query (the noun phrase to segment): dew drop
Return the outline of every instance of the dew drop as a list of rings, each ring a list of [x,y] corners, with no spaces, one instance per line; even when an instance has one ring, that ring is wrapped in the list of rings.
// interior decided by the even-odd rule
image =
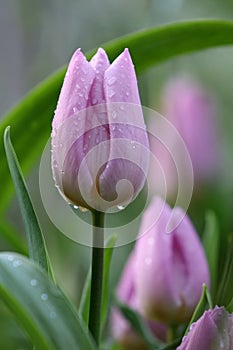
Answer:
[[[145,260],[145,264],[149,266],[150,264],[151,266],[152,260],[150,257],[146,257]]]
[[[153,245],[154,243],[154,239],[155,238],[152,237],[148,238],[148,243],[149,245]]]
[[[128,98],[129,96],[130,95],[128,91],[126,91],[125,94]]]
[[[124,210],[126,208],[124,206],[120,205],[119,205],[116,207],[120,210]]]
[[[56,160],[54,160],[53,163],[53,167],[56,168],[58,167],[58,164]]]
[[[13,260],[13,267],[17,267],[21,265],[23,263],[19,260],[15,260],[14,262]]]
[[[109,97],[110,98],[114,96],[115,94],[116,93],[112,90],[110,90],[108,95]]]
[[[96,137],[96,138],[95,142],[96,140],[96,144],[99,144],[100,140],[99,137]]]
[[[108,85],[110,86],[114,85],[117,79],[115,78],[117,77],[111,77],[108,81]]]
[[[32,286],[36,286],[38,283],[39,282],[35,279],[32,279],[30,282],[31,287]]]
[[[112,118],[115,119],[116,119],[117,116],[117,112],[116,111],[112,111]]]
[[[92,104],[94,105],[98,103],[96,102],[98,102],[96,98],[94,98],[92,100]]]
[[[75,205],[72,207],[76,210],[80,208],[76,205]]]
[[[73,107],[73,111],[75,114],[78,110],[78,108],[77,107]]]
[[[14,256],[12,255],[8,255],[7,258],[8,261],[13,261],[14,260]]]
[[[48,295],[46,293],[42,293],[41,296],[41,300],[45,301],[48,300]]]
[[[56,316],[56,312],[55,311],[51,311],[49,315],[51,319],[54,319]]]
[[[121,109],[123,111],[125,108],[122,104],[120,107],[120,111]]]
[[[131,143],[133,149],[136,149],[135,141],[131,141],[130,143]]]

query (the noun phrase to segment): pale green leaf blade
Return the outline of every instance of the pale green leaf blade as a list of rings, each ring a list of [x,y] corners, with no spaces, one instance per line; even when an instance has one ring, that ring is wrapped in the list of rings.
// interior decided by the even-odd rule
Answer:
[[[47,271],[49,270],[46,249],[44,240],[38,221],[37,217],[34,210],[26,184],[22,174],[18,160],[11,142],[10,135],[10,129],[6,128],[4,135],[4,144],[8,163],[12,179],[14,183],[15,188],[17,197],[19,204],[24,225],[25,229],[28,246],[29,254],[30,258],[32,259]]]
[[[96,349],[86,329],[82,323],[74,309],[59,288],[52,282],[41,268],[32,261],[16,253],[0,253],[0,296],[11,310],[21,325],[26,331],[37,349],[44,350],[62,350],[66,349],[73,350],[94,350]]]

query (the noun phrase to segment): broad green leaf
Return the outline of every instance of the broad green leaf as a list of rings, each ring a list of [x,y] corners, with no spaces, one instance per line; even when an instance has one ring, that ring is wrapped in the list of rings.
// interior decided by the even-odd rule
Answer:
[[[38,350],[62,350],[66,349],[73,350],[94,350],[96,349],[86,329],[79,318],[75,310],[59,288],[50,280],[44,271],[37,264],[21,255],[14,253],[5,253],[0,253],[0,296],[8,306],[15,316],[20,324],[27,332],[32,342]]]
[[[218,267],[219,245],[219,230],[217,220],[215,215],[214,212],[208,212],[206,215],[206,223],[202,241],[203,241],[203,245],[205,250],[207,259],[208,261],[211,279],[211,291],[214,296],[215,294],[216,286],[218,275]]]
[[[49,270],[48,264],[45,244],[41,230],[38,221],[37,217],[34,210],[26,184],[22,174],[18,160],[11,142],[10,135],[10,129],[9,127],[5,130],[4,137],[4,144],[8,163],[10,171],[14,184],[24,224],[27,240],[30,258],[40,265],[43,268],[47,271]]]
[[[138,74],[142,72],[154,65],[181,54],[188,53],[207,48],[232,44],[233,42],[233,22],[218,20],[200,20],[170,24],[137,32],[115,40],[103,45],[112,61],[125,47],[129,48]],[[0,138],[6,126],[12,125],[12,134],[15,141],[15,148],[21,163],[23,171],[27,172],[38,158],[41,153],[50,133],[51,127],[51,121],[58,97],[65,71],[65,67],[47,79],[41,84],[29,93],[18,105],[5,115],[1,122],[0,129]],[[0,144],[0,152],[1,166],[0,179],[1,193],[0,210],[4,211],[12,195],[12,187],[9,181],[7,166],[2,146]],[[94,52],[92,51],[86,55],[89,59]]]
[[[102,316],[102,328],[103,328],[106,318],[108,309],[109,295],[109,275],[111,263],[112,256],[114,247],[117,237],[116,235],[112,235],[106,242],[105,246],[104,259],[104,265],[103,288],[103,293]],[[84,286],[80,303],[79,312],[79,313],[86,325],[88,325],[89,315],[90,294],[91,286],[91,268],[88,272]]]
[[[146,343],[150,349],[159,349],[163,347],[163,343],[155,338],[145,323],[145,322],[141,316],[135,311],[130,308],[119,300],[115,298],[115,303],[117,307],[125,318],[128,320],[132,327]]]

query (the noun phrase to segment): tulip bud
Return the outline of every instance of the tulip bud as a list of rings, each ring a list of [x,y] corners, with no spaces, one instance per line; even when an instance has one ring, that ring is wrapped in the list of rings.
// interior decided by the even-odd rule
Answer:
[[[115,340],[120,343],[123,349],[132,350],[146,350],[148,349],[147,345],[139,335],[134,331],[129,323],[118,310],[114,308],[111,315],[111,323],[112,333]],[[130,256],[125,266],[119,283],[117,289],[116,294],[119,300],[128,306],[138,312],[138,302],[135,287],[135,256],[134,251]],[[163,341],[165,341],[167,327],[164,325],[157,322],[153,322],[145,320],[152,333],[158,338]]]
[[[136,269],[136,289],[139,302],[139,310],[149,319],[172,324],[187,322],[190,318],[201,296],[203,282],[209,287],[210,280],[208,267],[205,255],[199,238],[187,215],[178,207],[172,210],[164,201],[159,198],[154,198],[144,214],[139,232],[142,237],[138,239],[136,246],[135,259],[137,264]],[[168,223],[173,227],[172,231],[168,234]]]
[[[165,179],[166,183],[166,188],[170,197],[174,196],[178,189],[179,181],[179,172],[185,171],[185,164],[183,160],[182,150],[186,146],[190,156],[192,163],[195,187],[205,184],[210,181],[213,181],[220,172],[219,161],[219,149],[216,121],[216,106],[213,96],[199,84],[190,78],[179,76],[169,80],[162,91],[161,112],[172,125],[166,128],[160,136],[161,140],[165,142],[165,145],[155,138],[151,138],[150,142],[152,152],[158,161],[159,165],[162,169],[161,179],[158,179],[158,174],[161,170],[155,168],[156,166],[150,169],[151,182],[154,189],[154,193],[161,193],[161,188]],[[171,130],[172,126],[177,130],[185,144],[182,146],[176,133]],[[157,126],[155,120],[151,120],[150,129],[156,131]],[[155,174],[157,174],[157,180],[155,181]]]
[[[127,49],[110,65],[107,55],[103,49],[99,49],[89,63],[79,49],[76,51],[70,61],[61,91],[52,126],[52,166],[54,179],[59,190],[66,200],[75,205],[87,208],[106,211],[117,206],[127,205],[138,195],[145,183],[149,160],[149,147],[147,133],[144,123],[134,68],[130,55]]]
[[[205,350],[233,350],[233,314],[229,314],[223,307],[216,306],[214,309],[206,311],[199,320],[191,325],[189,333],[183,339],[181,344],[176,350],[198,350],[196,349]]]
[[[177,77],[168,82],[164,90],[162,98],[162,112],[178,130],[184,141],[189,151],[193,166],[194,174],[196,180],[201,182],[212,178],[216,175],[218,154],[217,143],[217,135],[215,122],[216,108],[213,98],[201,85],[189,78]]]

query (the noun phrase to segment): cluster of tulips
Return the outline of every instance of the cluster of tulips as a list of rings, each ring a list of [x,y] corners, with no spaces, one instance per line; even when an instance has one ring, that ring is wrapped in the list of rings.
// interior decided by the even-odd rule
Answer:
[[[53,121],[52,144],[52,166],[54,179],[61,194],[71,204],[97,212],[106,212],[118,206],[124,207],[135,199],[144,186],[148,173],[151,148],[157,145],[150,145],[144,121],[134,67],[127,48],[111,65],[104,50],[100,48],[89,63],[79,49],[74,53],[68,68]],[[125,266],[116,291],[117,298],[141,315],[142,319],[154,335],[165,343],[168,339],[169,329],[173,327],[181,327],[189,322],[201,296],[203,284],[210,288],[211,284],[208,263],[199,236],[187,214],[179,207],[171,208],[164,200],[157,196],[151,196],[150,204],[143,215],[139,231],[139,236]],[[181,134],[192,158],[195,181],[203,181],[214,174],[216,170],[216,148],[214,130],[209,119],[213,112],[212,101],[208,100],[203,90],[189,79],[183,78],[173,80],[165,90],[164,99],[164,114],[170,116],[170,120]],[[216,306],[207,310],[202,315],[191,327],[178,346],[179,350],[192,350],[233,349],[233,316],[222,306]],[[147,346],[118,309],[113,308],[110,314],[111,329],[113,337],[125,349],[147,349]],[[163,165],[168,186],[172,184],[172,172],[168,160],[159,159]],[[167,229],[172,223],[172,231]],[[155,183],[156,175],[152,170]]]

